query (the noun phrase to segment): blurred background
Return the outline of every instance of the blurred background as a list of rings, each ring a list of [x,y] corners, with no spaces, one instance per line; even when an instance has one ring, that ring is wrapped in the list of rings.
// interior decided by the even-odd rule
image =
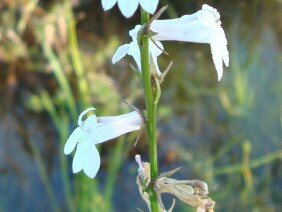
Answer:
[[[101,168],[94,180],[87,178],[83,172],[72,174],[71,166],[73,155],[67,157],[63,153],[63,147],[68,137],[77,126],[78,115],[85,109],[94,105],[98,116],[116,115],[133,110],[124,104],[125,100],[141,110],[145,109],[142,87],[139,80],[128,65],[135,62],[128,56],[113,66],[111,62],[111,57],[119,45],[130,42],[128,31],[141,21],[139,12],[126,21],[116,6],[108,12],[103,12],[100,0],[0,0],[0,164],[0,211],[134,211],[138,208],[148,211],[139,194],[136,182],[137,166],[134,160],[135,154],[141,154],[143,160],[148,162],[148,147],[146,133],[144,129],[137,146],[133,146],[139,132],[131,133],[99,146],[102,162]],[[174,177],[178,179],[201,179],[209,184],[210,195],[216,202],[216,211],[282,211],[282,187],[282,74],[281,70],[282,62],[282,0],[261,1],[257,0],[212,0],[202,1],[160,0],[159,6],[170,5],[160,19],[178,17],[196,12],[205,3],[217,8],[221,15],[221,21],[227,37],[230,56],[230,66],[225,69],[222,80],[218,83],[209,45],[177,42],[162,42],[170,56],[163,55],[158,58],[163,71],[172,59],[173,65],[162,86],[162,93],[158,114],[158,142],[160,174],[178,167],[184,167]],[[196,211],[177,200],[175,211]],[[168,208],[172,201],[172,196],[164,195],[164,203]]]

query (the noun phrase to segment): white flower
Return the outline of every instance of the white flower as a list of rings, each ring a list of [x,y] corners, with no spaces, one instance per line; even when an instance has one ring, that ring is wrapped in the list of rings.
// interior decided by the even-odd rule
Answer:
[[[123,15],[127,18],[131,17],[137,9],[138,6],[140,2],[140,4],[144,10],[148,12],[149,13],[154,14],[156,10],[159,0],[102,0],[102,6],[105,11],[111,9],[118,1],[118,6],[120,9]]]
[[[132,56],[134,59],[137,65],[139,70],[141,71],[141,63],[140,50],[138,45],[137,36],[139,29],[140,31],[141,25],[136,25],[135,28],[129,31],[129,34],[132,38],[132,42],[128,43],[130,44],[125,44],[119,47],[114,54],[112,58],[112,63],[114,64],[122,58],[127,54]],[[159,69],[157,61],[157,57],[164,51],[160,50],[163,49],[163,45],[158,41],[154,42],[159,46],[156,46],[150,39],[149,42],[149,48],[150,54],[152,58],[153,63],[154,63],[157,74],[160,75],[161,73]]]
[[[68,139],[65,145],[64,149],[64,153],[67,155],[71,153],[75,148],[77,146],[76,152],[74,156],[72,167],[74,173],[84,170],[87,176],[91,178],[94,178],[99,169],[100,165],[100,156],[95,144],[103,143],[104,142],[117,137],[123,134],[140,129],[143,122],[141,117],[137,111],[132,112],[122,115],[117,116],[97,117],[95,115],[91,115],[84,121],[82,121],[83,116],[88,112],[96,108],[89,108],[81,113],[78,119],[78,126],[73,132]]]
[[[209,43],[211,46],[212,57],[218,74],[218,80],[220,80],[222,76],[223,72],[223,61],[228,68],[229,62],[229,54],[227,48],[227,42],[224,31],[221,26],[220,18],[220,14],[214,8],[204,4],[201,10],[191,15],[185,15],[181,17],[176,19],[160,20],[154,20],[151,25],[150,29],[154,32],[159,34],[153,36],[153,40],[165,41],[169,40],[174,41],[180,41],[202,43]]]

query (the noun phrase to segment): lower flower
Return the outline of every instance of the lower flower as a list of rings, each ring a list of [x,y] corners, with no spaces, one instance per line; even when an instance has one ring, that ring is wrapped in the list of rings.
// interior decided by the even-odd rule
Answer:
[[[126,133],[140,129],[143,123],[143,120],[140,114],[136,111],[121,115],[117,116],[113,116],[97,117],[93,114],[83,121],[82,119],[85,114],[92,110],[95,110],[95,108],[89,108],[81,113],[78,119],[78,126],[73,132],[68,139],[65,145],[64,149],[64,153],[67,155],[71,153],[77,146],[76,151],[74,157],[72,167],[74,174],[82,170],[85,172],[88,177],[93,178],[95,177],[100,167],[100,156],[95,144],[102,143],[117,137]]]

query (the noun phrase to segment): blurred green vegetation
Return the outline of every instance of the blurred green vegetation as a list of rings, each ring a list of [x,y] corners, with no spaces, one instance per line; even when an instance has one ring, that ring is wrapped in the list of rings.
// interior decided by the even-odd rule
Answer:
[[[99,146],[102,159],[102,167],[94,181],[89,179],[82,173],[72,175],[71,170],[72,156],[65,156],[62,150],[67,138],[75,127],[79,113],[93,104],[97,109],[97,115],[117,115],[131,110],[123,103],[126,101],[143,110],[144,104],[140,82],[130,69],[131,58],[124,59],[114,66],[111,63],[111,57],[118,46],[129,41],[128,30],[140,21],[138,15],[128,20],[122,17],[117,7],[107,12],[102,11],[100,1],[79,0],[75,1],[63,0],[59,1],[43,0],[2,0],[0,4],[0,115],[1,119],[0,134],[0,211],[40,211],[44,210],[61,211],[132,211],[136,208],[147,208],[139,196],[135,180],[137,167],[134,162],[134,154],[140,153],[145,161],[148,157],[146,135],[142,135],[136,147],[132,146],[139,133],[133,133]],[[217,82],[216,73],[211,58],[210,47],[205,44],[181,43],[170,42],[164,43],[166,50],[171,55],[158,57],[161,67],[165,68],[172,59],[174,64],[162,86],[162,94],[159,112],[159,153],[160,173],[179,167],[183,167],[177,177],[183,179],[200,179],[208,182],[211,196],[216,202],[216,211],[279,211],[281,207],[282,169],[281,165],[282,151],[281,147],[282,139],[282,74],[281,70],[282,28],[281,17],[282,5],[281,1],[189,1],[189,3],[181,1],[160,0],[160,5],[169,4],[169,9],[161,18],[168,17],[172,18],[197,11],[204,2],[216,7],[220,11],[222,24],[227,36],[230,55],[230,67],[226,68],[221,82]],[[194,210],[177,201],[176,211]],[[169,195],[166,206],[172,201]]]

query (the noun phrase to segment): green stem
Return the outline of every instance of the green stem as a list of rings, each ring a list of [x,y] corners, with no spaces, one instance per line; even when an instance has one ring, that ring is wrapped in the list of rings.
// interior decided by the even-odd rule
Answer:
[[[143,34],[140,38],[139,42],[140,46],[141,59],[142,75],[144,92],[146,104],[147,114],[146,126],[149,139],[149,147],[150,169],[150,176],[152,180],[158,176],[158,169],[157,150],[156,127],[156,118],[157,104],[159,96],[155,100],[154,96],[154,92],[151,80],[151,75],[149,61],[150,61],[149,44],[149,38]],[[151,212],[158,212],[158,204],[157,197],[153,189],[151,189],[150,196]],[[149,24],[149,14],[142,9],[141,12],[141,22],[143,26]],[[161,92],[157,92],[158,96]]]

